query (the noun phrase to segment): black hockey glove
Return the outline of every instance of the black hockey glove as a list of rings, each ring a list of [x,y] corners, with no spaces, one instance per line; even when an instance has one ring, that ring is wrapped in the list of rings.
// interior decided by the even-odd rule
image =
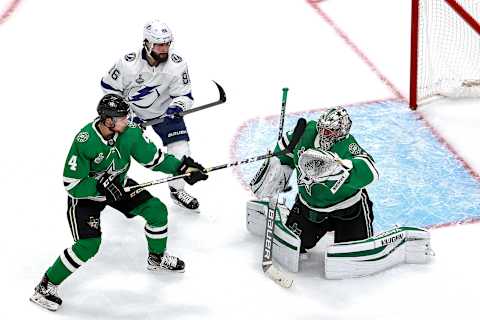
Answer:
[[[196,162],[191,158],[187,156],[183,156],[181,165],[180,166],[177,173],[182,174],[189,173],[191,174],[183,179],[189,184],[192,185],[201,180],[206,180],[209,176],[204,172],[205,168],[200,164]]]
[[[97,189],[101,194],[106,196],[108,202],[113,202],[121,200],[125,197],[126,194],[120,182],[120,175],[115,175],[104,173],[97,182]]]

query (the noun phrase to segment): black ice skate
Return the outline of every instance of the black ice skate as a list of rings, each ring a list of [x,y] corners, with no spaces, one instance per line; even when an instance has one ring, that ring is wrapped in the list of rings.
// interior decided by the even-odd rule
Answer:
[[[62,301],[57,294],[57,286],[50,282],[46,274],[45,274],[42,279],[40,283],[36,286],[34,290],[34,294],[30,297],[30,301],[31,301],[51,311],[55,311],[59,308],[62,303]]]
[[[183,273],[185,268],[185,263],[180,259],[178,257],[172,256],[165,252],[164,254],[160,254],[150,253],[147,260],[147,269],[154,271],[163,271],[163,270]]]
[[[183,190],[178,190],[172,187],[170,187],[170,191],[171,191],[170,195],[174,202],[179,206],[186,209],[191,210],[198,212],[199,204],[198,200]]]

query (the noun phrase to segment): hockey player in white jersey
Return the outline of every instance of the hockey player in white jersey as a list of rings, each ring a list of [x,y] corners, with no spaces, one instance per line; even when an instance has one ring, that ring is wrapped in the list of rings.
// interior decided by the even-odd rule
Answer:
[[[173,36],[171,31],[167,25],[157,20],[146,23],[143,32],[143,48],[137,52],[130,53],[121,58],[108,72],[101,80],[101,86],[105,93],[114,93],[123,95],[128,102],[135,115],[133,120],[138,123],[164,116],[164,121],[152,126],[153,130],[159,135],[168,152],[179,158],[190,155],[189,137],[183,117],[174,116],[182,111],[189,109],[193,103],[190,80],[186,62],[171,47]],[[188,209],[195,210],[199,208],[199,201],[184,190],[185,182],[176,180],[169,183],[172,198],[176,204]]]

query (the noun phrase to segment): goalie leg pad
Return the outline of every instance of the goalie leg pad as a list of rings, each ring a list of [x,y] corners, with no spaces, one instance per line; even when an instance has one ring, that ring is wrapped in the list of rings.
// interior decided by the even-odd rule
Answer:
[[[385,270],[401,263],[425,263],[429,262],[433,252],[430,246],[430,235],[428,231],[424,229],[413,227],[399,227],[370,238],[363,240],[339,243],[333,245],[327,248],[325,255],[325,277],[328,279],[341,279],[366,276]]]
[[[247,201],[246,212],[246,226],[248,231],[255,235],[260,237],[264,236],[266,227],[266,217],[268,210],[268,201],[259,201],[253,200],[251,201]]]
[[[250,183],[250,188],[257,198],[262,199],[269,198],[284,190],[287,185],[293,170],[293,169],[286,165],[282,165],[280,161],[277,157],[272,157],[265,160],[257,173]]]
[[[290,211],[284,204],[278,204],[276,210],[274,236],[272,248],[272,255],[275,260],[284,267],[291,272],[298,272],[299,268],[300,252],[300,239],[298,236],[285,226],[286,217]],[[247,213],[246,218],[247,228],[252,234],[263,237],[265,233],[266,215],[268,211],[268,201],[253,200],[247,202]]]
[[[430,233],[425,229],[420,228],[404,227],[407,234],[406,251],[406,255],[405,262],[413,264],[424,264],[430,262],[432,256],[436,256],[430,244]]]

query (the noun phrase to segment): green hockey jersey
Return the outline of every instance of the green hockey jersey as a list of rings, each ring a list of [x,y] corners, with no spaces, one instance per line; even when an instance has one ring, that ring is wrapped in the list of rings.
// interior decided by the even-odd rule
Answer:
[[[309,121],[305,130],[301,138],[292,153],[279,156],[281,163],[287,165],[296,170],[297,176],[297,182],[300,201],[313,210],[319,212],[330,212],[349,207],[359,201],[361,196],[361,190],[373,182],[378,179],[378,174],[374,161],[370,155],[358,145],[354,137],[350,134],[342,140],[338,141],[331,147],[329,151],[337,153],[341,159],[347,159],[352,161],[353,167],[348,178],[340,188],[334,193],[330,190],[336,181],[325,181],[316,183],[309,179],[305,179],[305,174],[301,172],[298,162],[301,154],[308,149],[314,149],[321,150],[317,132],[316,121]],[[291,138],[292,132],[287,132],[277,144],[275,148],[275,152],[279,152],[285,149]]]
[[[106,141],[96,127],[97,119],[82,128],[75,138],[66,159],[64,169],[64,185],[70,196],[74,198],[85,198],[98,201],[104,201],[105,197],[99,194],[96,187],[97,179],[105,172],[119,175],[122,183],[124,182],[132,157],[143,166],[152,170],[171,174],[175,174],[181,162],[172,155],[163,152],[154,145],[136,124],[130,123],[121,134],[116,133],[112,139]]]

